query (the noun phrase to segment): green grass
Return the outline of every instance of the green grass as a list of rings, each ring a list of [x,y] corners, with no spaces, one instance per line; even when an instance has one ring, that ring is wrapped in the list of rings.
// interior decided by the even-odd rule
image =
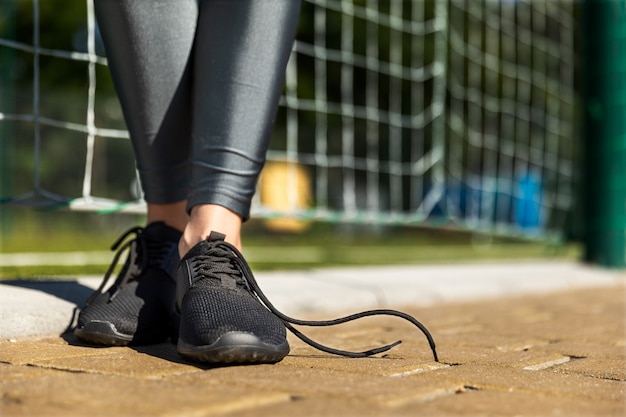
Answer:
[[[577,244],[560,245],[475,235],[452,230],[416,228],[356,226],[321,224],[314,224],[304,232],[295,234],[271,232],[262,221],[247,223],[244,228],[244,252],[253,270],[266,270],[398,264],[429,264],[461,262],[483,262],[523,260],[579,259],[580,249]],[[0,247],[2,254],[17,253],[106,251],[121,233],[132,226],[145,223],[143,217],[126,215],[104,216],[91,213],[47,212],[32,210],[11,211],[8,217],[2,215],[3,225]],[[71,277],[89,275],[104,275],[110,254],[102,265],[83,265],[73,266],[53,265],[20,267],[0,266],[0,278]]]

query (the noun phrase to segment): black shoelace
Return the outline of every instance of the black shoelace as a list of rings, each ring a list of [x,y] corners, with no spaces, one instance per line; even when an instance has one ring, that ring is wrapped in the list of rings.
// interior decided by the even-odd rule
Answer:
[[[228,242],[220,241],[213,241],[214,249],[200,256],[197,272],[206,277],[217,279],[227,275],[235,279],[237,284],[245,287],[272,313],[282,320],[287,329],[304,342],[317,349],[324,352],[347,357],[356,358],[366,357],[385,352],[400,344],[401,340],[387,345],[361,352],[354,352],[337,349],[323,345],[309,338],[292,325],[319,327],[338,325],[366,317],[382,315],[398,317],[409,322],[421,330],[427,339],[436,362],[438,361],[434,340],[426,327],[411,315],[393,309],[378,309],[365,311],[335,319],[319,321],[300,320],[287,316],[274,307],[260,288],[244,258],[240,251]]]
[[[118,263],[121,256],[128,250],[129,254],[126,262],[116,281],[113,286],[115,289],[107,302],[112,302],[127,283],[141,275],[144,270],[149,267],[159,267],[165,262],[165,258],[169,256],[172,249],[172,243],[163,242],[147,238],[143,233],[145,229],[142,227],[133,227],[122,234],[111,246],[111,250],[116,252],[112,261],[100,285],[88,299],[85,305],[90,305],[104,290]],[[136,235],[132,240],[124,241],[132,234]]]

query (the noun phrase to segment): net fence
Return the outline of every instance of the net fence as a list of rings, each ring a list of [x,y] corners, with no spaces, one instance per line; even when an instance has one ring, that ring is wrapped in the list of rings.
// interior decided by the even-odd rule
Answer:
[[[386,0],[305,0],[266,166],[252,208],[256,217],[384,224],[423,225],[536,237],[559,236],[575,201],[577,159],[575,70],[575,2],[571,0]],[[4,98],[0,100],[0,149],[2,156],[1,204],[55,207],[110,212],[146,210],[136,180],[131,148],[106,67],[107,62],[100,45],[91,0],[71,2],[80,18],[63,40],[53,36],[54,20],[47,11],[55,1],[1,0],[14,6],[0,25],[0,73]]]

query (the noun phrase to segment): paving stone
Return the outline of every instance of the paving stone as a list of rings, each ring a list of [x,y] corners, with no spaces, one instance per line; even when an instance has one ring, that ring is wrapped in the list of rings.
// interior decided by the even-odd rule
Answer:
[[[361,401],[389,407],[395,407],[403,404],[422,401],[441,396],[452,395],[463,386],[455,382],[431,380],[418,381],[407,378],[397,378],[323,369],[294,367],[288,364],[280,366],[266,366],[219,368],[211,370],[201,374],[194,374],[175,376],[175,380],[195,381],[200,382],[206,379],[215,382],[219,382],[227,386],[236,384],[249,386],[251,391],[261,387],[278,391],[285,391],[296,397],[319,397],[339,398],[345,401]]]
[[[60,358],[67,358],[85,356],[108,355],[115,350],[120,350],[123,348],[99,348],[79,346],[70,346],[67,341],[60,337],[49,337],[45,338],[27,338],[16,340],[0,340],[0,362],[9,363],[18,365],[31,363],[34,360],[46,360]]]
[[[547,352],[559,353],[568,356],[581,358],[596,357],[610,359],[614,360],[626,358],[626,346],[623,345],[618,341],[611,344],[602,343],[591,341],[582,342],[582,341],[567,340],[563,341],[558,341],[540,346],[540,349]],[[626,329],[624,331],[626,334]]]
[[[55,371],[36,367],[26,366],[17,366],[6,364],[0,363],[0,380],[5,382],[14,381],[26,380],[35,378],[39,378],[51,375],[55,373]]]
[[[29,364],[41,367],[68,371],[117,375],[140,378],[158,378],[170,375],[201,371],[196,366],[184,363],[170,361],[143,353],[137,352],[128,347],[121,350],[117,350],[107,355],[84,356],[43,360],[32,360]]]
[[[500,300],[491,300],[487,303],[465,303],[447,306],[445,314],[448,318],[448,324],[440,319],[433,318],[433,326],[437,328],[437,333],[443,335],[451,333],[455,326],[454,318],[469,314],[471,318],[469,329],[479,332],[486,329],[494,335],[508,335],[523,334],[527,337],[536,337],[540,339],[554,339],[575,337],[579,340],[591,340],[598,335],[605,337],[610,334],[623,340],[625,313],[625,287],[621,285],[612,290],[616,293],[609,299],[602,293],[607,289],[589,289],[569,292],[566,301],[557,294],[526,296],[522,305],[513,298],[504,298]],[[464,319],[462,325],[457,326],[460,332],[468,333],[468,320]],[[554,321],[559,321],[559,327],[553,326]],[[545,333],[546,327],[550,327],[551,333]],[[598,298],[602,301],[594,302],[594,297]],[[616,320],[605,320],[609,316]],[[617,330],[607,334],[607,330]]]
[[[451,367],[409,378],[455,382],[467,387],[490,390],[535,393],[543,395],[606,401],[622,401],[626,395],[626,383],[618,381],[558,372],[557,368],[536,371],[505,367],[480,365],[471,364]]]
[[[445,346],[440,349],[440,360],[445,363],[458,364],[474,364],[500,366],[524,368],[525,367],[553,361],[560,361],[568,357],[558,353],[547,353],[543,351],[535,349],[518,351],[503,352],[494,347],[489,349],[466,346],[459,347],[455,346]]]
[[[573,360],[554,369],[556,371],[566,373],[571,373],[603,379],[607,379],[619,381],[626,381],[626,359],[602,358],[576,358]]]
[[[78,345],[76,340],[72,335],[64,338],[29,338],[25,340],[0,342],[0,362],[12,363],[17,365],[24,364],[46,368],[64,370],[74,372],[83,372],[125,375],[135,377],[160,377],[165,375],[199,371],[204,369],[181,358],[176,351],[175,344],[165,343],[147,346],[127,347],[98,347]]]
[[[616,401],[604,401],[575,398],[566,398],[534,393],[468,389],[464,392],[452,397],[443,398],[421,404],[413,409],[414,415],[437,416],[492,416],[496,415],[502,417],[534,417],[539,416],[552,417],[591,417],[624,417],[626,408],[623,403]],[[398,411],[406,413],[407,407]]]
[[[392,408],[369,403],[324,397],[296,397],[293,401],[278,403],[264,408],[262,414],[257,410],[250,409],[228,415],[234,417],[257,417],[261,415],[276,417],[307,416],[357,416],[361,417],[408,416],[471,416],[534,417],[538,416],[571,417],[587,417],[592,416],[623,417],[625,408],[618,402],[585,400],[515,392],[462,389],[453,395],[436,398],[426,401],[416,402]]]
[[[329,356],[319,356],[302,354],[300,355],[290,355],[277,365],[280,366],[288,366],[309,369],[316,369],[333,370],[343,372],[361,374],[396,377],[425,372],[448,367],[448,365],[431,361],[424,361],[402,358],[367,358],[351,359]]]
[[[199,416],[221,414],[248,408],[259,409],[267,405],[291,400],[289,393],[258,387],[252,392],[241,384],[225,385],[213,382],[209,379],[182,381],[158,380],[130,378],[110,375],[60,372],[53,375],[32,380],[0,382],[2,390],[1,416],[33,416],[38,415],[55,416]]]
[[[389,416],[400,417],[404,416],[413,417],[417,414],[412,410],[402,412],[397,408],[391,409],[385,406],[357,400],[347,400],[343,398],[326,397],[292,397],[292,401],[288,402],[277,403],[266,407],[262,410],[250,409],[229,414],[229,417],[257,417],[262,416],[283,417],[331,416],[380,417]]]
[[[535,349],[539,347],[543,351],[544,347],[549,345],[551,343],[547,340],[543,340],[534,338],[522,338],[521,341],[517,341],[506,343],[496,346],[496,349],[501,352],[516,352],[527,351],[531,349]]]

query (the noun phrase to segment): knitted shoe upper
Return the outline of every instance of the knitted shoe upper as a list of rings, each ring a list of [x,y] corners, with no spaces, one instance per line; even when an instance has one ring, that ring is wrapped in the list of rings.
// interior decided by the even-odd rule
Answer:
[[[119,333],[131,336],[152,333],[161,328],[164,335],[169,334],[169,325],[171,312],[174,304],[175,284],[162,270],[148,269],[138,278],[128,283],[121,288],[114,286],[105,293],[99,294],[87,305],[81,311],[78,318],[77,328],[82,328],[90,322],[100,322],[111,323]],[[112,294],[116,295],[112,300]]]
[[[150,224],[145,228],[135,228],[128,231],[113,245],[113,250],[120,248],[100,287],[90,298],[79,314],[77,328],[81,329],[93,322],[110,323],[119,333],[140,339],[145,336],[165,339],[169,333],[169,326],[174,305],[175,291],[175,283],[168,270],[170,263],[176,263],[178,242],[181,233],[159,222]],[[113,285],[105,293],[103,290],[120,255],[128,247],[129,254],[124,266]],[[121,246],[122,241],[131,233],[136,233],[136,238]]]
[[[192,248],[182,261],[178,273],[177,298],[181,312],[180,337],[184,342],[198,346],[209,345],[228,332],[240,332],[252,334],[265,343],[272,345],[282,345],[286,339],[286,331],[283,322],[266,308],[251,292],[243,275],[235,260],[237,256],[220,243],[219,239],[201,242]],[[216,234],[211,234],[212,238],[215,239]]]

